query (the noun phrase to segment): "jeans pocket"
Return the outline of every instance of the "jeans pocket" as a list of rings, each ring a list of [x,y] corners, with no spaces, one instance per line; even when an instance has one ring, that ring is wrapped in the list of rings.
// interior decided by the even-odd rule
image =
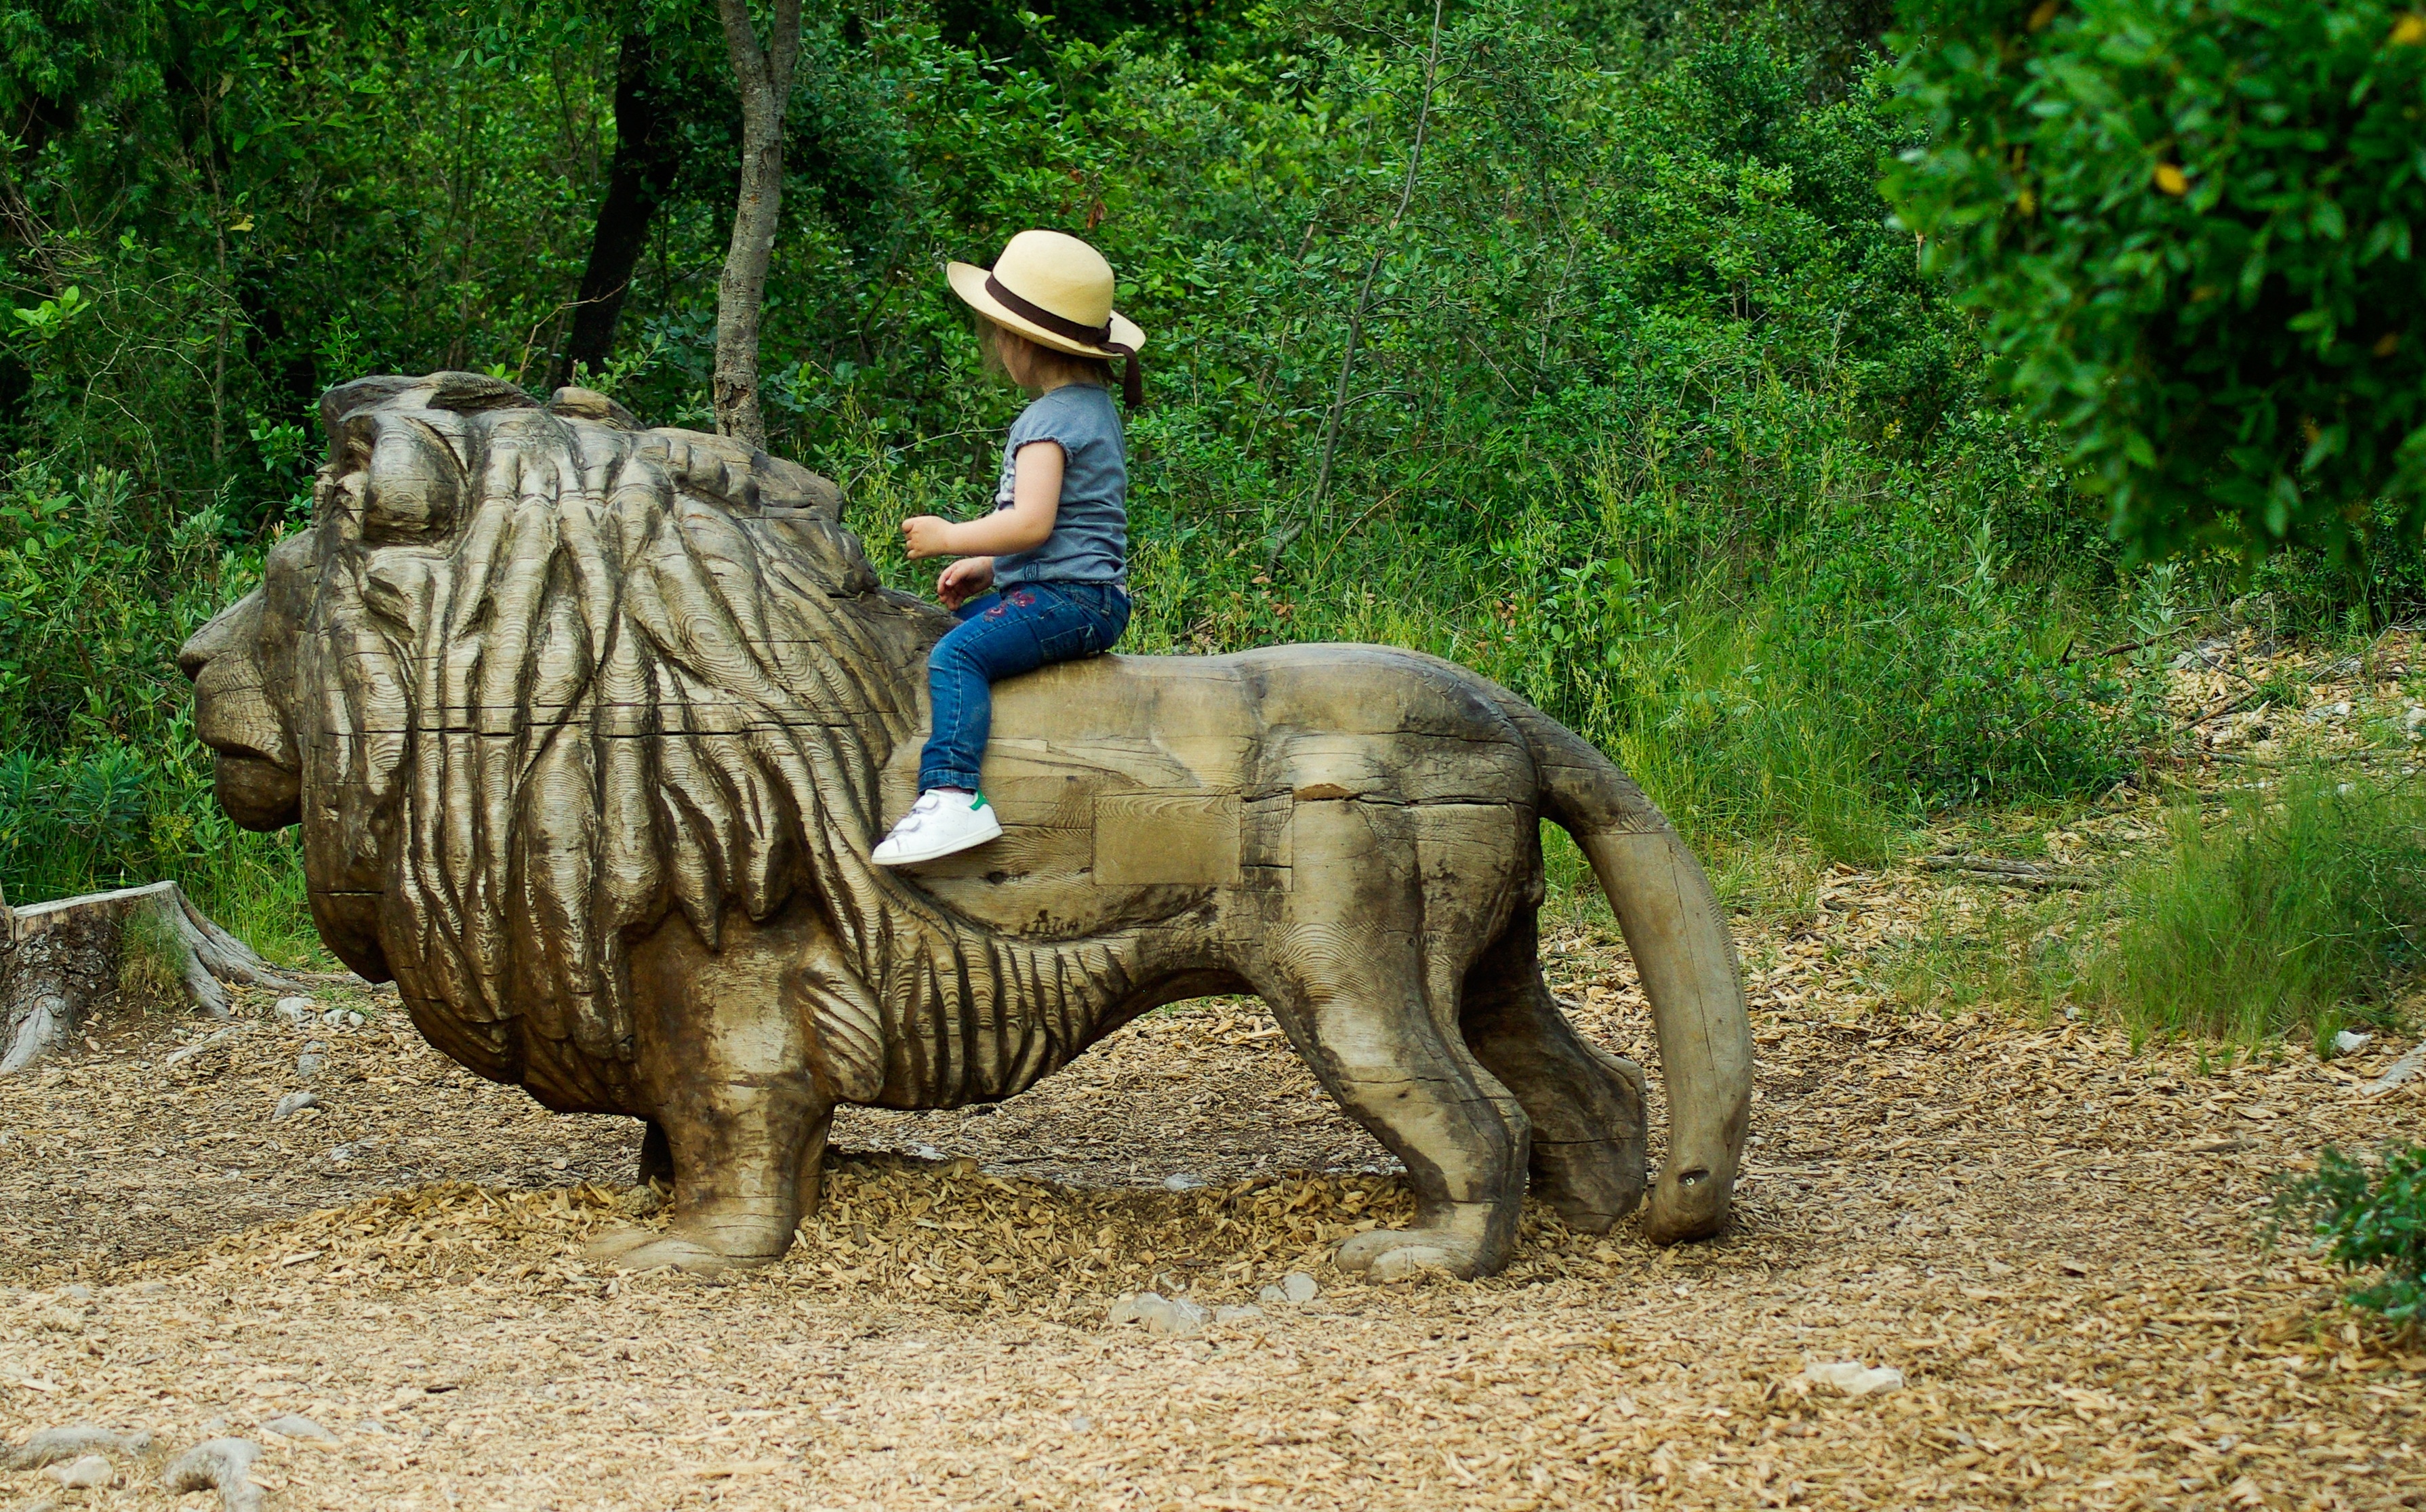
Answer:
[[[1111,649],[1124,634],[1130,617],[1131,606],[1125,593],[1108,585],[1088,585],[1083,597],[1074,601],[1083,607],[1088,632],[1088,655],[1100,654]]]
[[[1105,586],[1091,584],[1038,585],[1032,590],[1038,605],[1037,645],[1042,663],[1048,664],[1090,658],[1108,651],[1125,628],[1128,606],[1124,596]]]

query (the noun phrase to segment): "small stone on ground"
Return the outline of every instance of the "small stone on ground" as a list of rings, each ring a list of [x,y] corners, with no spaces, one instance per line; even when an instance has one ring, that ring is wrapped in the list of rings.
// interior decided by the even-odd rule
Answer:
[[[71,1489],[90,1489],[107,1488],[113,1484],[116,1477],[114,1469],[106,1457],[99,1455],[87,1455],[69,1463],[52,1467],[49,1472],[63,1488]]]
[[[307,1090],[286,1093],[279,1101],[271,1115],[273,1122],[283,1120],[307,1108],[315,1108],[323,1105],[317,1094]]]
[[[261,1446],[249,1439],[218,1437],[192,1447],[170,1463],[160,1477],[163,1488],[177,1494],[211,1489],[219,1491],[223,1512],[258,1512],[263,1501],[263,1489],[251,1479],[251,1470],[262,1452]]]
[[[1182,1336],[1201,1331],[1209,1317],[1205,1308],[1187,1298],[1166,1298],[1156,1293],[1147,1292],[1117,1299],[1108,1311],[1108,1324],[1115,1326],[1135,1322],[1143,1324],[1149,1333],[1169,1336]]]
[[[285,1413],[266,1421],[261,1424],[265,1430],[286,1438],[335,1443],[338,1436],[310,1417],[296,1413]]]
[[[1800,1377],[1808,1386],[1827,1387],[1848,1397],[1860,1397],[1901,1389],[1906,1382],[1902,1373],[1891,1367],[1869,1368],[1855,1360],[1806,1364]]]

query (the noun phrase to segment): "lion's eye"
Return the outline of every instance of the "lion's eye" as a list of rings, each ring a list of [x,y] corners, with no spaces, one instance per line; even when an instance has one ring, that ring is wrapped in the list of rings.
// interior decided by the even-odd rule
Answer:
[[[407,428],[388,429],[377,439],[368,460],[363,525],[364,539],[375,541],[419,539],[451,528],[461,499],[461,475],[453,456],[447,448]]]

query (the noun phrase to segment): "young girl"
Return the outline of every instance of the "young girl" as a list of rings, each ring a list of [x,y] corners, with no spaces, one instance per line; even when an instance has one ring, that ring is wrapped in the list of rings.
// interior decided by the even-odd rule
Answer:
[[[1125,456],[1122,422],[1107,390],[1112,357],[1125,358],[1124,400],[1133,409],[1140,400],[1140,329],[1112,310],[1113,272],[1103,257],[1082,240],[1033,229],[1014,235],[991,271],[954,262],[947,271],[954,293],[976,310],[986,360],[1033,397],[1009,431],[993,514],[961,524],[929,515],[901,523],[910,557],[958,556],[938,577],[938,596],[962,620],[930,654],[931,733],[922,754],[917,802],[872,853],[880,865],[913,864],[959,852],[1000,837],[1001,827],[978,788],[980,763],[990,732],[990,683],[1051,664],[1100,654],[1115,645],[1131,615],[1125,588]]]

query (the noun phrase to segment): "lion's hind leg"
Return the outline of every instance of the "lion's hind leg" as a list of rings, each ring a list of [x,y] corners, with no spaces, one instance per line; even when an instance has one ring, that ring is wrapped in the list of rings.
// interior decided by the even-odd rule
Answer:
[[[1525,1146],[1524,1114],[1453,1037],[1435,1033],[1412,973],[1367,963],[1265,993],[1295,1037],[1310,1048],[1309,1066],[1344,1112],[1366,1128],[1404,1165],[1418,1205],[1413,1228],[1363,1232],[1343,1243],[1334,1258],[1341,1268],[1389,1281],[1429,1270],[1466,1278],[1496,1272],[1511,1258],[1522,1193]]]
[[[1418,1203],[1415,1227],[1360,1233],[1341,1246],[1334,1258],[1341,1268],[1392,1280],[1431,1270],[1465,1278],[1498,1271],[1511,1257],[1523,1192],[1528,1129],[1520,1105],[1471,1054],[1456,1032],[1457,974],[1429,956],[1405,818],[1388,806],[1318,800],[1298,804],[1295,816],[1296,920],[1256,983],[1334,1101],[1404,1163]]]
[[[1463,996],[1461,1028],[1471,1052],[1522,1103],[1533,1128],[1529,1166],[1538,1189],[1572,1228],[1604,1233],[1637,1207],[1645,1189],[1646,1114],[1642,1073],[1637,1066],[1582,1041],[1550,995],[1537,961],[1535,919],[1528,911],[1518,916],[1469,974]]]

